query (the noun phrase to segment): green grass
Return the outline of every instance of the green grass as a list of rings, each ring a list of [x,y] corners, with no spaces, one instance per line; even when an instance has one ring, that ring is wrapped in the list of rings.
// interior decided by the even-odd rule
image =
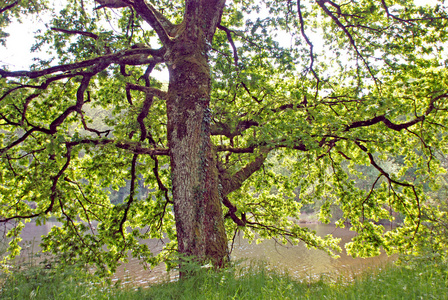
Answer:
[[[73,269],[44,269],[36,267],[2,276],[3,281],[0,293],[0,299],[339,299],[448,299],[448,268],[447,264],[425,261],[403,266],[390,265],[376,271],[371,271],[358,276],[354,280],[342,279],[334,279],[323,277],[312,282],[300,282],[283,273],[269,270],[262,263],[245,268],[241,267],[215,272],[204,270],[197,272],[196,276],[176,282],[170,282],[154,285],[149,288],[121,288],[98,279],[88,273]]]

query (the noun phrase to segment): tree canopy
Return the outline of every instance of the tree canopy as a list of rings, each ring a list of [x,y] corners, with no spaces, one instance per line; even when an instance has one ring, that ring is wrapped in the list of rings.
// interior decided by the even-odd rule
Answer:
[[[0,68],[0,221],[9,224],[10,256],[18,255],[21,228],[32,219],[40,225],[52,217],[60,221],[43,240],[43,249],[64,256],[66,261],[83,261],[113,271],[119,261],[125,261],[129,252],[152,265],[170,259],[178,252],[220,265],[227,259],[229,243],[239,229],[249,239],[276,238],[283,242],[300,243],[331,252],[339,249],[337,238],[319,237],[298,223],[302,206],[319,203],[319,220],[328,223],[335,208],[340,211],[336,225],[348,224],[358,233],[345,248],[354,256],[373,256],[384,248],[388,253],[416,251],[429,238],[443,250],[445,237],[433,234],[446,216],[446,189],[448,93],[447,61],[448,17],[444,0],[424,7],[405,0],[372,1],[288,0],[66,0],[62,8],[54,9],[55,1],[7,1],[0,5],[0,39],[7,44],[8,23],[15,18],[34,13],[51,15],[46,31],[37,33],[33,52],[48,49],[48,60],[39,60],[26,71]],[[161,253],[151,253],[142,239],[168,237],[170,241]],[[380,220],[393,221],[400,216],[401,225],[386,231]],[[153,74],[160,69],[169,70],[169,84]],[[119,190],[121,199],[112,201]]]

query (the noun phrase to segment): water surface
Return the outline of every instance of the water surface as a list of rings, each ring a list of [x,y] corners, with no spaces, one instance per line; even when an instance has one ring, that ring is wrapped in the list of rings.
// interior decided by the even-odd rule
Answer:
[[[243,259],[252,260],[262,260],[272,267],[287,271],[293,276],[299,278],[316,277],[322,274],[329,274],[333,276],[351,276],[369,268],[380,266],[391,259],[384,254],[377,257],[364,259],[347,256],[344,250],[338,259],[333,259],[323,251],[314,249],[307,249],[303,242],[296,246],[279,244],[273,240],[266,240],[259,244],[254,243],[250,244],[242,236],[237,236],[234,242],[231,258],[235,260]],[[130,258],[129,262],[120,266],[114,276],[113,281],[120,280],[124,283],[142,285],[166,279],[167,275],[163,264],[156,267],[151,270],[145,270],[137,259]],[[44,225],[36,227],[34,223],[27,223],[22,235],[23,243],[28,249],[21,255],[26,257],[29,252],[38,252],[38,245],[41,241],[41,235],[47,234],[52,226],[59,226],[57,222],[48,222]],[[349,241],[356,234],[346,228],[337,228],[333,225],[319,224],[306,224],[310,229],[315,230],[318,235],[324,236],[330,233],[341,239],[341,246]],[[163,248],[163,241],[158,240],[144,241],[155,254]]]

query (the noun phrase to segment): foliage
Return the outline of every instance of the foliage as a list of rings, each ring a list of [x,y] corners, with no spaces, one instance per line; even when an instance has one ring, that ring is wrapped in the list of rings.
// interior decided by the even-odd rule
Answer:
[[[6,37],[10,36],[10,33],[4,31],[1,29],[5,27],[14,19],[19,20],[25,15],[38,13],[42,10],[46,8],[47,1],[32,1],[10,0],[4,0],[0,9],[0,44],[5,46]]]
[[[349,222],[357,234],[346,249],[354,256],[373,256],[383,248],[390,253],[398,251],[412,253],[428,241],[437,243],[442,251],[447,250],[446,238],[433,238],[431,231],[446,214],[438,205],[437,192],[443,183],[446,165],[441,164],[448,151],[447,120],[448,80],[444,48],[448,39],[447,8],[442,0],[433,6],[415,6],[412,1],[390,0],[328,1],[227,0],[212,40],[208,40],[202,57],[207,57],[211,80],[210,105],[204,109],[204,133],[210,135],[214,154],[212,167],[205,161],[202,166],[216,176],[224,211],[226,235],[230,238],[240,229],[250,239],[278,237],[284,243],[304,241],[307,245],[330,251],[339,249],[338,241],[330,236],[322,238],[296,224],[302,206],[320,202],[320,221],[329,222],[333,206],[343,213],[337,225]],[[104,274],[113,271],[120,261],[126,261],[129,249],[145,263],[154,265],[176,253],[176,219],[173,212],[175,186],[171,184],[173,145],[169,144],[168,103],[180,82],[171,77],[168,89],[151,73],[154,69],[168,67],[172,75],[177,66],[167,59],[172,54],[170,46],[186,29],[187,18],[191,12],[186,5],[197,5],[201,1],[127,1],[125,7],[94,9],[94,0],[67,0],[60,12],[53,11],[47,31],[37,36],[34,51],[49,44],[56,65],[50,68],[47,61],[29,71],[0,70],[0,216],[2,222],[17,221],[8,234],[10,258],[18,254],[21,228],[32,219],[41,225],[52,216],[61,222],[43,240],[44,250],[63,254],[67,262],[82,261],[97,265]],[[0,27],[5,27],[11,17],[21,15],[21,8],[33,12],[24,1],[10,9],[7,2],[0,9]],[[164,237],[171,239],[162,253],[154,254],[140,240]],[[386,233],[379,220],[394,220],[398,215],[404,218],[402,225]],[[129,183],[124,201],[111,201],[110,190],[121,191]],[[207,88],[191,79],[191,91]],[[195,43],[190,40],[177,50],[181,53]],[[209,29],[191,25],[200,35]],[[225,3],[217,0],[203,9]],[[137,198],[138,190],[149,192]]]

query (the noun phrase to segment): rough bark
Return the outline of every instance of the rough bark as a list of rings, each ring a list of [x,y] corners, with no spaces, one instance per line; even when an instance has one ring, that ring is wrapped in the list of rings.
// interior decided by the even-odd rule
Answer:
[[[220,266],[226,261],[228,249],[221,204],[221,198],[218,187],[218,176],[211,138],[210,124],[211,120],[210,99],[211,80],[207,56],[207,40],[200,26],[196,25],[191,28],[182,28],[185,23],[178,29],[181,33],[176,38],[166,57],[170,75],[170,80],[167,101],[168,127],[168,137],[170,152],[174,206],[179,252],[182,254],[195,257],[201,262],[212,261],[215,265]]]

